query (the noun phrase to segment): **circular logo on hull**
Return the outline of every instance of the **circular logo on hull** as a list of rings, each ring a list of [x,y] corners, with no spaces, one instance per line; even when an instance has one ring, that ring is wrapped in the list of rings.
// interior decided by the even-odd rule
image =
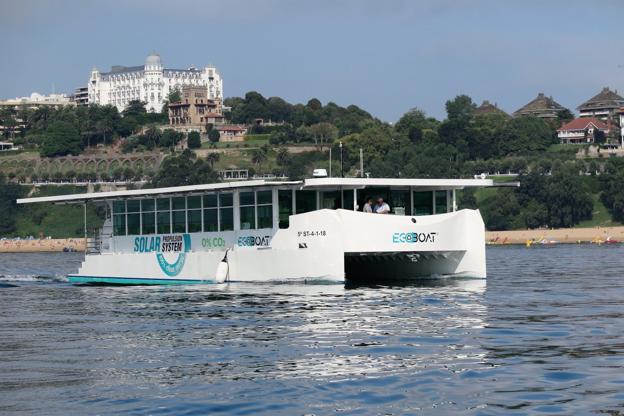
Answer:
[[[182,270],[185,264],[186,258],[186,253],[191,250],[191,238],[189,234],[182,234],[182,250],[179,250],[176,259],[172,262],[168,261],[163,252],[156,253],[158,263],[163,273],[170,277],[177,276]],[[176,249],[178,246],[176,241],[168,242],[167,236],[163,238],[163,247],[170,247],[166,245],[170,243],[172,248]],[[177,236],[172,236],[173,240]]]

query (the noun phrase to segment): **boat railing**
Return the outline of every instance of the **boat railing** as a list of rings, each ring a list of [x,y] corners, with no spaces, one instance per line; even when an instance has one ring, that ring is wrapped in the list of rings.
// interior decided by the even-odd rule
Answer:
[[[88,232],[86,242],[86,254],[101,254],[102,250],[102,243],[110,237],[110,235],[106,235],[102,233],[100,229],[95,229],[90,232]]]

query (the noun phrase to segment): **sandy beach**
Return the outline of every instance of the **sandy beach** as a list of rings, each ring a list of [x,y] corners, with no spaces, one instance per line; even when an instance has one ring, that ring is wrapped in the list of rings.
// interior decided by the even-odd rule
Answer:
[[[503,231],[490,231],[486,232],[486,241],[490,244],[525,244],[529,240],[536,242],[577,243],[602,243],[607,241],[608,239],[613,240],[624,241],[624,226],[618,227],[571,228],[561,229],[547,229],[525,230]]]
[[[45,239],[23,240],[0,240],[0,253],[33,252],[50,252],[75,251],[85,251],[85,240],[82,238],[76,238],[74,239]]]

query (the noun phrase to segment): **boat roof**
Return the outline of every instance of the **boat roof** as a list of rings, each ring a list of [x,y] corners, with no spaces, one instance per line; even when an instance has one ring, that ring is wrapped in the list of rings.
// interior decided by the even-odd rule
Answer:
[[[150,196],[154,197],[167,195],[188,194],[209,191],[230,190],[244,188],[273,187],[298,187],[304,189],[316,190],[341,188],[354,189],[369,187],[411,187],[423,190],[449,189],[462,189],[466,187],[487,187],[494,186],[493,180],[489,179],[418,179],[396,178],[312,178],[298,181],[252,180],[160,188],[153,188],[115,191],[86,193],[41,197],[26,198],[18,199],[17,204],[39,203],[43,202],[63,204],[93,202],[117,199],[138,198]]]

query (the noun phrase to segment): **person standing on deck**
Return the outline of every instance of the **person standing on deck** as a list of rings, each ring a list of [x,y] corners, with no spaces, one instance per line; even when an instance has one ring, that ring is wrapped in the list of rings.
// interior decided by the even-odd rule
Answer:
[[[372,202],[372,198],[368,197],[367,196],[366,201],[363,207],[363,212],[366,213],[373,213]]]
[[[374,212],[378,214],[389,214],[390,210],[390,208],[388,204],[384,202],[383,198],[379,197],[377,200],[377,204],[375,207]]]

